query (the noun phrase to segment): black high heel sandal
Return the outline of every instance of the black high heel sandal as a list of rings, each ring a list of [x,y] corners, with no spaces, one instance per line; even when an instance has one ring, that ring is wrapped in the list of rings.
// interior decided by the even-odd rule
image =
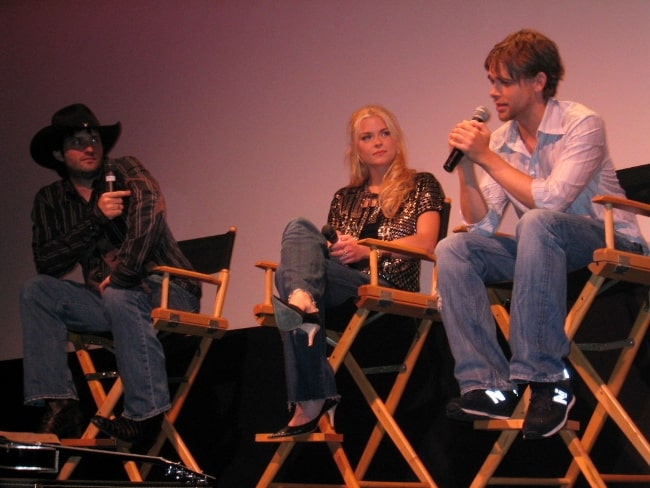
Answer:
[[[272,300],[277,327],[281,330],[286,332],[298,329],[303,330],[308,336],[308,346],[312,346],[314,337],[320,328],[320,317],[317,312],[311,313],[307,313],[295,306],[273,295]]]
[[[276,438],[294,436],[308,434],[313,432],[317,429],[320,418],[326,413],[328,414],[330,423],[334,427],[334,413],[339,401],[338,399],[325,399],[320,412],[315,418],[303,424],[296,426],[290,426],[288,425],[276,432],[268,436],[271,438]]]

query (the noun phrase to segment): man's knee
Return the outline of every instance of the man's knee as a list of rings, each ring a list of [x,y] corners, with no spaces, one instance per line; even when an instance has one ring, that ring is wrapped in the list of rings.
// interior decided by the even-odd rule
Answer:
[[[139,291],[138,288],[125,288],[110,285],[105,288],[102,294],[102,302],[107,309],[115,308],[119,309],[124,307],[136,300],[137,301]]]
[[[526,235],[528,236],[532,234],[537,235],[541,232],[548,232],[551,228],[553,224],[554,218],[557,212],[544,209],[532,209],[523,214],[517,223],[516,228],[517,236]]]
[[[454,234],[451,234],[439,242],[437,243],[435,252],[439,265],[449,260],[452,260],[459,256],[466,255],[468,247],[467,247],[469,235],[466,233],[458,233]]]

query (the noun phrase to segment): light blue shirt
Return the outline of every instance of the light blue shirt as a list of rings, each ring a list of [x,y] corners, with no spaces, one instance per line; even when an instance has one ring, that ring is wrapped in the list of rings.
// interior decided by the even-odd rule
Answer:
[[[599,115],[579,103],[550,99],[537,132],[537,143],[532,154],[526,148],[519,134],[517,124],[513,121],[507,122],[491,134],[490,148],[510,164],[532,178],[532,194],[536,207],[580,215],[603,222],[604,209],[602,205],[591,203],[594,196],[604,194],[625,197],[617,178],[607,147],[604,123]],[[488,212],[482,221],[468,225],[468,230],[490,235],[497,230],[508,203],[512,204],[519,217],[530,209],[509,193],[485,172],[480,171],[479,183],[488,207]],[[647,245],[639,229],[635,214],[615,209],[615,231],[633,242],[641,243],[647,255]]]

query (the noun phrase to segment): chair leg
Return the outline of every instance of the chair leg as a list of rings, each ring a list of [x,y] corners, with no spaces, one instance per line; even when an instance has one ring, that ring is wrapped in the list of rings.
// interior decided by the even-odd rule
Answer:
[[[359,479],[356,475],[344,450],[341,442],[336,441],[334,442],[327,442],[328,449],[332,455],[333,459],[344,482],[346,487],[359,488]],[[324,415],[319,422],[319,427],[320,431],[326,434],[337,434],[327,418]]]
[[[369,310],[362,308],[356,310],[346,329],[341,336],[336,346],[330,355],[328,360],[334,372],[337,373],[353,343],[360,331],[370,312]]]
[[[517,437],[519,431],[513,430],[503,430],[497,439],[494,443],[490,452],[472,481],[471,488],[478,488],[486,486],[495,473]],[[511,419],[514,420],[523,420],[530,397],[530,390],[528,387],[524,392],[513,413]],[[477,427],[477,423],[475,423],[475,428]]]
[[[345,361],[346,366],[372,409],[378,421],[376,443],[371,444],[372,440],[366,445],[367,454],[364,450],[364,465],[357,469],[357,479],[362,479],[369,464],[372,456],[378,447],[378,443],[381,439],[383,432],[387,433],[410,467],[424,486],[433,487],[437,486],[417,454],[393,418],[391,413],[370,383],[355,359],[349,353]]]
[[[481,488],[487,485],[489,481],[492,477],[506,454],[514,442],[518,434],[518,431],[503,431],[493,445],[490,453],[484,461],[482,466],[475,476],[469,488]]]
[[[580,470],[585,477],[591,487],[606,488],[606,485],[597,469],[589,456],[589,452],[584,446],[573,431],[566,430],[562,430],[558,433],[560,434],[572,455],[574,463],[579,466]]]
[[[570,355],[571,363],[594,395],[598,402],[617,425],[630,442],[636,449],[645,461],[650,465],[650,445],[645,437],[621,405],[613,391],[605,383],[587,360],[582,352],[573,343]]]
[[[631,346],[623,349],[611,373],[607,385],[614,396],[618,396],[621,390],[640,347],[641,342],[645,336],[650,325],[650,296],[648,296],[630,332]],[[581,441],[587,451],[590,452],[608,417],[605,407],[599,402],[583,434]],[[578,348],[579,353],[569,357],[576,362],[578,368],[582,370],[581,366],[587,360]],[[574,481],[577,477],[579,469],[576,464],[572,463],[567,472],[567,477]],[[647,475],[639,477],[639,481],[647,481]]]
[[[113,410],[123,393],[121,379],[118,377],[107,394],[104,393],[103,387],[100,384],[101,392],[95,387],[95,393],[98,394],[98,398],[104,398],[97,411],[97,415],[109,417],[113,415]],[[81,456],[70,456],[62,466],[56,480],[68,480],[78,465],[81,460]],[[92,424],[89,424],[81,438],[76,442],[73,440],[69,442],[63,441],[64,445],[75,445],[83,444],[87,445],[88,441],[95,440],[100,431]],[[125,470],[130,481],[135,482],[141,482],[143,479],[134,461],[125,461],[124,466]]]
[[[203,337],[200,342],[195,353],[186,370],[185,379],[183,383],[179,385],[172,401],[172,407],[165,415],[163,422],[161,431],[157,438],[155,443],[149,451],[148,455],[157,457],[165,442],[169,441],[186,468],[198,473],[202,473],[198,464],[180,435],[174,427],[176,421],[194,383],[202,365],[214,340],[223,337],[224,332],[213,337]],[[146,479],[151,469],[151,464],[147,463],[141,467],[142,476]]]
[[[295,444],[291,442],[281,443],[276,450],[271,460],[268,464],[264,472],[257,483],[256,488],[266,488],[271,485],[281,467],[288,457]]]
[[[427,319],[420,322],[413,341],[408,351],[404,362],[405,370],[399,374],[384,403],[386,411],[387,418],[392,418],[413,371],[415,365],[428,336],[433,321]],[[357,465],[356,472],[358,479],[363,479],[386,431],[382,423],[378,422],[374,428]],[[414,458],[408,457],[410,468],[417,474],[421,481],[434,483],[428,472],[424,467],[416,454]],[[365,383],[367,388],[370,384],[356,362],[348,364],[346,359],[346,366],[355,370],[353,375],[355,381]],[[399,436],[400,450],[402,454],[411,452],[410,444],[399,430]],[[378,397],[373,388],[367,391],[369,403],[373,405]]]
[[[392,416],[398,404],[422,348],[425,342],[432,324],[430,319],[422,320],[418,328],[416,335],[409,348],[405,362],[406,372],[399,374],[389,393],[385,403],[379,396],[350,352],[351,347],[371,311],[362,307],[356,311],[343,334],[327,337],[337,343],[329,357],[329,362],[335,374],[344,363],[375,415],[377,421],[357,468],[353,469],[340,441],[326,441],[333,458],[346,487],[373,486],[419,486],[433,488],[437,486],[417,454],[395,421]],[[378,482],[362,481],[381,440],[386,432],[420,481],[421,482]],[[264,488],[274,485],[273,481],[295,445],[296,441],[286,440],[280,444],[257,484],[257,488]],[[325,435],[337,434],[324,415],[319,422],[319,431]],[[278,486],[289,486],[289,484],[279,483]]]
[[[598,403],[581,439],[576,438],[574,431],[562,430],[560,434],[571,453],[573,458],[565,476],[566,486],[573,486],[581,472],[592,486],[605,486],[603,479],[608,476],[600,474],[589,457],[590,452],[608,417],[612,419],[646,462],[650,465],[650,444],[621,405],[617,398],[638,351],[640,344],[647,332],[650,322],[650,295],[648,296],[630,332],[632,346],[623,350],[610,376],[608,383],[604,382],[583,353],[573,341],[573,337],[585,318],[586,314],[606,280],[603,277],[592,275],[568,314],[565,323],[565,329],[568,338],[572,340],[570,353],[568,359],[576,372],[583,380],[594,396]],[[515,431],[504,431],[498,438],[471,486],[476,487],[485,486],[491,478],[517,436]],[[500,302],[491,294],[492,310],[495,320],[506,337],[508,332],[509,320],[508,313]],[[612,475],[608,478],[624,478],[628,481],[648,482],[648,475]]]

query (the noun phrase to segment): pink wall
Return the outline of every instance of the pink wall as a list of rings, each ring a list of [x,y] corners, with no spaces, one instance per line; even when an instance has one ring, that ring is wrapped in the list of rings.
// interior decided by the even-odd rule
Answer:
[[[488,50],[508,33],[523,27],[534,27],[557,41],[568,71],[558,96],[583,102],[605,116],[613,160],[621,167],[649,161],[650,147],[646,109],[650,107],[649,2],[645,0],[553,0],[545,1],[370,0],[346,1],[287,0],[244,2],[239,0],[169,1],[151,0],[106,2],[7,0],[0,2],[0,88],[0,153],[5,189],[0,195],[0,222],[5,235],[0,239],[3,317],[0,360],[22,356],[17,299],[20,283],[34,272],[31,256],[29,214],[34,193],[56,175],[32,163],[27,149],[33,133],[49,123],[50,114],[64,105],[79,101],[89,104],[103,123],[123,122],[124,133],[113,154],[138,156],[159,179],[167,198],[171,225],[179,239],[224,231],[231,224],[239,228],[226,314],[236,328],[254,325],[251,308],[261,297],[261,273],[252,266],[256,260],[278,258],[280,232],[288,219],[300,215],[324,223],[331,194],[348,180],[342,160],[346,121],[351,110],[370,102],[382,103],[398,114],[407,135],[412,167],[434,172],[453,199],[458,194],[456,177],[441,171],[447,152],[446,135],[458,120],[469,117],[477,105],[491,106],[482,62]]]

